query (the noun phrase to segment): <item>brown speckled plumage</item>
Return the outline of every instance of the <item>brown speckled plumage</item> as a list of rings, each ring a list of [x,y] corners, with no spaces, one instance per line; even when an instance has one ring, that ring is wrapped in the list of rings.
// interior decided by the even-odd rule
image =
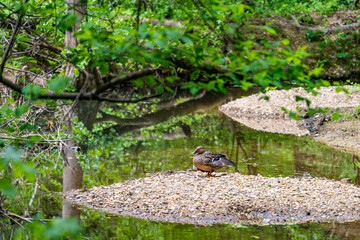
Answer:
[[[213,171],[217,170],[225,166],[235,166],[235,163],[228,159],[226,155],[222,154],[209,152],[205,150],[204,146],[200,146],[196,148],[196,150],[191,154],[196,154],[193,158],[193,165],[199,170],[203,171],[208,172],[208,177],[210,177]]]

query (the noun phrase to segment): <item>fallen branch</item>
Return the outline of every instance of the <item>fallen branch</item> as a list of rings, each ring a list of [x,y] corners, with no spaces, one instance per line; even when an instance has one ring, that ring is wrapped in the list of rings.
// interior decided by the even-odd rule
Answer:
[[[39,221],[43,222],[60,221],[56,219],[36,219],[24,217],[14,213],[8,212],[4,210],[0,209],[0,215],[2,215],[10,219],[15,222],[20,226],[23,228],[25,228],[15,219],[23,220],[21,221],[31,222],[35,220],[39,220]]]
[[[309,27],[301,25],[294,16],[288,13],[288,15],[294,20],[292,21],[279,15],[268,9],[264,8],[265,11],[271,14],[277,18],[293,25],[298,28],[315,32],[327,32],[331,33],[336,32],[343,32],[347,30],[350,30],[355,29],[360,27],[360,23],[354,23],[346,25],[335,27]],[[259,7],[259,6],[256,2],[252,0],[247,0],[250,2],[254,4]]]
[[[14,218],[22,220],[27,222],[31,222],[32,220],[31,218],[27,218],[16,214],[14,213],[8,212],[4,210],[0,209],[0,214],[4,216],[9,218],[18,224],[22,227],[23,227],[20,223],[15,220]]]
[[[292,18],[294,22],[291,21],[285,18],[281,17],[280,18],[285,21],[297,27],[298,28],[311,31],[318,32],[343,32],[343,31],[355,29],[360,27],[360,23],[354,23],[346,25],[335,27],[309,27],[301,25],[294,16],[288,13],[288,15]]]

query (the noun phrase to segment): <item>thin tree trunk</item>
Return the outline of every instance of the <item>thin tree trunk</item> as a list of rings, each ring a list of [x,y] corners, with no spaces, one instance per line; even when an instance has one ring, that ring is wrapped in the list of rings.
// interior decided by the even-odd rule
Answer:
[[[73,13],[79,16],[80,18],[77,23],[73,26],[73,31],[66,31],[65,34],[65,40],[64,47],[68,49],[72,47],[76,47],[78,45],[78,41],[74,35],[74,31],[76,31],[80,29],[80,25],[82,20],[83,19],[86,12],[86,6],[83,2],[82,0],[67,0],[66,2],[68,9],[68,13]],[[74,72],[73,74],[74,66],[70,64],[68,64],[65,68],[65,75],[71,77],[75,77]]]
[[[82,188],[83,172],[81,167],[75,154],[75,152],[78,148],[74,140],[71,140],[72,132],[73,119],[77,114],[78,102],[76,99],[71,107],[64,107],[63,109],[65,113],[64,119],[65,131],[70,139],[66,141],[63,147],[64,161],[65,166],[63,170],[63,190],[64,192],[68,191],[72,189],[77,189]],[[67,0],[66,4],[68,8],[68,12],[72,12],[80,16],[80,20],[73,26],[73,31],[65,31],[65,48],[76,47],[78,43],[76,38],[74,35],[74,31],[80,30],[80,24],[85,12],[86,7],[81,2],[81,0]],[[69,63],[66,67],[65,72],[66,76],[75,77],[73,72],[74,66]]]
[[[68,107],[64,107],[64,123],[65,127],[64,131],[67,133],[69,140],[66,141],[63,148],[64,160],[65,166],[63,172],[63,191],[65,192],[74,189],[82,188],[83,176],[83,170],[79,163],[76,155],[76,151],[86,151],[87,146],[78,144],[72,139],[73,118],[77,116],[81,122],[83,122],[86,128],[91,131],[95,121],[96,115],[100,106],[100,102],[94,101],[82,101],[74,100],[72,106]],[[73,12],[81,18],[73,27],[73,31],[65,31],[65,48],[77,47],[78,43],[76,37],[74,36],[74,32],[80,29],[81,20],[82,20],[86,12],[86,6],[82,0],[67,0],[67,4],[69,12]],[[95,87],[95,82],[88,79],[89,83],[84,81],[85,78],[80,74],[80,76],[75,78],[74,72],[74,65],[68,64],[65,70],[66,76],[74,78],[74,85],[77,87],[78,91],[85,90],[89,90],[89,88]],[[94,84],[89,84],[90,82]]]

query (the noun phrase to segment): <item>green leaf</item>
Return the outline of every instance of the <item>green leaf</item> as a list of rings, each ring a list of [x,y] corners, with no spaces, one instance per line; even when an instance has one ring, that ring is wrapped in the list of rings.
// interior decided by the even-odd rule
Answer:
[[[300,119],[298,115],[296,113],[292,112],[290,112],[289,115],[289,117],[294,119],[295,120],[299,120]]]
[[[346,93],[347,95],[349,93],[348,89],[344,87],[338,87],[334,90],[338,93],[342,91]]]
[[[50,90],[58,94],[62,92],[70,83],[73,79],[70,77],[63,77],[61,76],[55,79],[50,81],[49,86]]]
[[[286,46],[290,44],[290,41],[287,39],[283,39],[281,42],[282,44]]]
[[[230,78],[234,81],[235,84],[240,85],[240,83],[239,79],[235,74],[231,73],[229,74],[228,74]]]
[[[242,4],[237,4],[237,6],[235,6],[236,12],[236,16],[240,16],[244,15],[245,8],[250,8],[246,5]]]
[[[8,96],[7,100],[10,104],[14,104],[15,102],[15,100],[13,98],[9,97]]]
[[[46,239],[62,239],[62,236],[66,238],[67,235],[74,236],[81,230],[81,228],[75,217],[71,219],[65,219],[51,222],[50,226],[47,227],[46,232],[42,236]]]
[[[295,98],[296,102],[301,101],[305,101],[307,106],[309,107],[311,103],[311,101],[306,98],[304,98],[300,96],[295,96]]]
[[[324,69],[321,65],[320,67],[314,69],[309,72],[309,76],[313,76],[314,75],[315,77],[319,77],[322,72]]]
[[[1,155],[2,159],[7,163],[11,161],[21,161],[22,156],[24,152],[21,150],[15,148],[11,146],[8,146],[5,150]]]
[[[245,91],[246,91],[250,88],[253,87],[253,84],[249,82],[245,81],[241,81],[241,88]]]
[[[269,96],[264,95],[266,96],[262,96],[258,99],[261,100],[262,99],[268,101],[270,99]]]
[[[323,85],[327,87],[329,87],[331,85],[329,81],[325,80],[323,80],[321,81],[322,85]]]
[[[167,30],[166,33],[170,40],[177,41],[182,35],[180,32],[172,30]]]
[[[100,70],[101,73],[104,74],[108,73],[109,69],[108,63],[107,65],[105,62],[101,62],[99,66]]]
[[[27,8],[28,7],[26,3],[25,3],[19,2],[21,3],[17,3],[15,6],[14,10],[15,12],[18,11],[22,14],[24,14],[22,15],[26,14]]]
[[[147,85],[152,88],[153,87],[156,85],[156,79],[155,81],[154,77],[148,77],[146,80]]]
[[[28,140],[31,142],[36,143],[40,141],[41,139],[41,137],[39,136],[28,136]]]
[[[14,177],[18,178],[21,177],[34,178],[36,172],[34,167],[29,164],[22,162],[16,162],[18,163],[14,163],[14,167],[13,171]]]
[[[80,73],[78,69],[76,68],[74,68],[73,72],[76,77],[78,77]]]
[[[224,83],[222,82],[218,82],[217,84],[218,88],[223,94],[227,94],[227,91],[225,87],[224,88]]]
[[[197,87],[191,87],[189,90],[192,95],[196,95],[201,89]]]
[[[35,126],[31,124],[26,123],[22,125],[21,125],[19,129],[21,131],[23,131],[25,129],[32,130],[36,130],[36,126]]]
[[[36,85],[30,84],[26,86],[22,89],[22,93],[24,94],[25,99],[36,99],[38,98],[40,94],[42,89],[38,86]]]
[[[157,86],[156,89],[156,90],[158,94],[162,94],[164,90],[165,89],[161,86]]]
[[[262,29],[267,31],[269,33],[273,35],[276,35],[276,31],[272,28],[268,26],[263,26]]]
[[[196,70],[192,72],[190,76],[190,80],[193,81],[198,79],[196,78],[198,78],[200,74],[200,70]]]
[[[293,62],[295,65],[300,65],[301,64],[301,60],[299,58],[295,58],[294,57]]]
[[[186,36],[181,36],[181,38],[180,38],[184,43],[188,44],[192,44],[192,39]]]
[[[58,29],[63,32],[68,31],[72,32],[73,31],[73,27],[80,18],[80,17],[73,13],[70,13],[58,18]]]
[[[16,189],[14,185],[12,184],[11,180],[7,177],[0,179],[0,192],[6,196],[10,198],[14,198],[16,195]]]
[[[164,49],[168,48],[168,43],[166,38],[164,38],[164,36],[160,34],[156,34],[155,36],[154,34],[154,41],[159,47]]]
[[[335,121],[339,120],[340,116],[338,113],[332,113],[332,117]]]
[[[169,87],[166,86],[165,88],[168,92],[173,93],[175,93],[173,89]]]
[[[28,105],[22,105],[18,107],[15,111],[15,115],[17,118],[21,116],[23,114],[28,111],[29,107]]]
[[[360,168],[360,162],[359,162],[356,160],[354,160],[354,164],[359,168]]]

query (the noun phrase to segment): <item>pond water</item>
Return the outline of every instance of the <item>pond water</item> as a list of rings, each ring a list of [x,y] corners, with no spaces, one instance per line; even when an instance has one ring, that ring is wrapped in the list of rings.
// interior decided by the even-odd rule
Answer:
[[[202,145],[211,151],[224,153],[237,164],[237,170],[243,174],[247,174],[277,177],[308,175],[338,180],[349,177],[356,184],[360,183],[359,170],[354,163],[354,156],[338,151],[305,137],[299,137],[260,132],[254,131],[232,120],[213,108],[205,113],[193,113],[180,119],[191,128],[191,137],[175,137],[171,140],[158,139],[154,137],[129,144],[126,148],[113,149],[108,155],[109,159],[102,161],[100,165],[87,164],[84,170],[84,186],[90,187],[109,184],[134,178],[145,177],[147,173],[151,173],[170,170],[182,171],[192,167],[191,153],[197,146]],[[82,237],[89,239],[232,239],[360,239],[360,222],[342,223],[312,223],[289,225],[269,225],[265,226],[247,225],[226,225],[198,226],[187,224],[147,221],[130,217],[113,215],[89,209],[80,209],[80,222],[83,228]],[[49,194],[40,193],[40,198],[44,199],[39,207],[47,217],[61,216],[62,203],[59,197],[48,198]],[[98,149],[89,150],[89,157],[84,162],[94,161],[105,154]],[[234,167],[227,170],[233,172]]]
[[[309,175],[334,179],[351,178],[353,182],[359,183],[359,170],[353,162],[353,156],[333,149],[304,137],[298,137],[259,132],[251,130],[228,118],[219,112],[215,111],[211,113],[193,114],[186,117],[191,120],[192,133],[191,137],[179,138],[172,140],[155,139],[142,141],[134,148],[129,147],[127,151],[115,160],[105,162],[102,168],[92,174],[90,170],[87,174],[92,177],[85,178],[85,185],[93,185],[108,184],[129,179],[143,177],[148,173],[171,170],[180,171],[192,168],[191,152],[199,145],[204,145],[210,150],[227,154],[237,165],[237,169],[243,174],[259,174],[271,177]],[[122,239],[287,239],[291,238],[302,239],[353,239],[360,238],[360,224],[356,222],[352,223],[312,223],[292,225],[273,225],[265,226],[243,225],[229,225],[197,226],[189,224],[167,223],[150,221],[128,217],[112,215],[89,209],[81,209],[81,224],[84,229],[83,236],[92,238],[109,239],[113,238]]]

